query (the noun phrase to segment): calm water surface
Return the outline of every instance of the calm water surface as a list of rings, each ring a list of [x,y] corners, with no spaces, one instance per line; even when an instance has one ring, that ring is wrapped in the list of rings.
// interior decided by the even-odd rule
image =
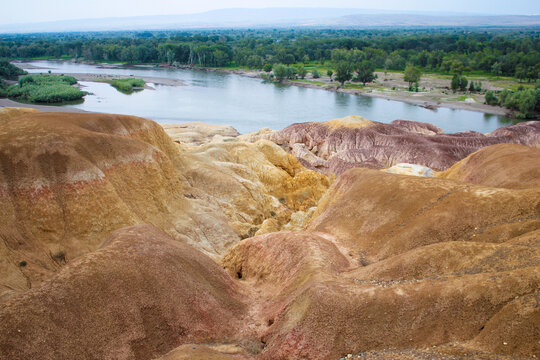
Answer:
[[[371,120],[387,123],[397,119],[413,120],[433,123],[448,133],[470,130],[486,133],[508,124],[512,121],[504,116],[486,114],[478,112],[440,108],[434,111],[410,104],[382,99],[269,83],[239,75],[191,70],[169,69],[110,67],[104,68],[97,65],[76,64],[71,62],[43,61],[36,61],[27,63],[45,69],[28,69],[32,73],[46,72],[50,69],[52,73],[82,73],[124,75],[173,78],[182,80],[186,86],[170,86],[150,84],[155,90],[148,89],[128,95],[121,93],[107,83],[80,82],[91,95],[87,95],[83,103],[75,105],[64,105],[94,112],[113,113],[134,115],[152,119],[162,123],[176,123],[192,121],[200,121],[212,124],[232,125],[241,133],[251,132],[265,127],[273,129],[281,129],[293,123],[315,121],[325,121],[349,115],[360,115]]]

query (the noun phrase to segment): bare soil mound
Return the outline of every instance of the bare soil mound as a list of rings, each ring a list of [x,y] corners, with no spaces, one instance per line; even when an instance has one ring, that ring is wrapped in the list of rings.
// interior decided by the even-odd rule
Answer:
[[[231,341],[247,335],[239,332],[246,307],[230,277],[211,259],[190,246],[176,241],[163,232],[150,226],[142,225],[123,229],[112,234],[105,246],[70,263],[51,279],[5,303],[0,310],[0,359],[150,359],[167,352],[184,343],[215,341]]]
[[[488,186],[508,188],[527,188],[540,187],[540,148],[510,144],[500,144],[483,148],[457,163],[447,170],[438,175],[443,178],[454,179],[460,181]]]

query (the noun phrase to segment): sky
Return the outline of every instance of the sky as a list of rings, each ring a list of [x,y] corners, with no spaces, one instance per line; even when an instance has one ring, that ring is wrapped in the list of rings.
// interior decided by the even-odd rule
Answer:
[[[346,8],[421,11],[441,11],[512,15],[513,14],[540,15],[540,0],[416,0],[353,0],[195,0],[92,0],[88,1],[76,0],[0,0],[0,25],[20,23],[28,23],[89,18],[122,17],[152,15],[197,13],[215,9],[232,8],[296,7],[323,7]]]

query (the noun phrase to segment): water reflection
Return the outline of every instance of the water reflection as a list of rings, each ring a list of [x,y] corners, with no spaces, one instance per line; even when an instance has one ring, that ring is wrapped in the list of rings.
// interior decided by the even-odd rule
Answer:
[[[344,107],[348,107],[351,99],[351,96],[348,94],[343,93],[335,92],[335,104],[338,106]]]

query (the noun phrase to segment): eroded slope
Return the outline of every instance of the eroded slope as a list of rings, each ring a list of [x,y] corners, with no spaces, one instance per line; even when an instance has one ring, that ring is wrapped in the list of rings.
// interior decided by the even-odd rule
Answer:
[[[360,167],[377,169],[390,167],[400,163],[407,163],[425,166],[438,171],[444,170],[473,152],[483,147],[500,143],[513,143],[531,146],[540,146],[540,122],[532,121],[509,126],[499,129],[488,135],[484,135],[476,132],[465,132],[453,134],[445,134],[437,127],[431,124],[412,121],[398,120],[385,124],[376,122],[357,116],[351,116],[322,123],[315,122],[294,124],[282,130],[249,136],[251,140],[264,138],[286,147],[307,167],[328,174],[340,174],[351,168]]]

